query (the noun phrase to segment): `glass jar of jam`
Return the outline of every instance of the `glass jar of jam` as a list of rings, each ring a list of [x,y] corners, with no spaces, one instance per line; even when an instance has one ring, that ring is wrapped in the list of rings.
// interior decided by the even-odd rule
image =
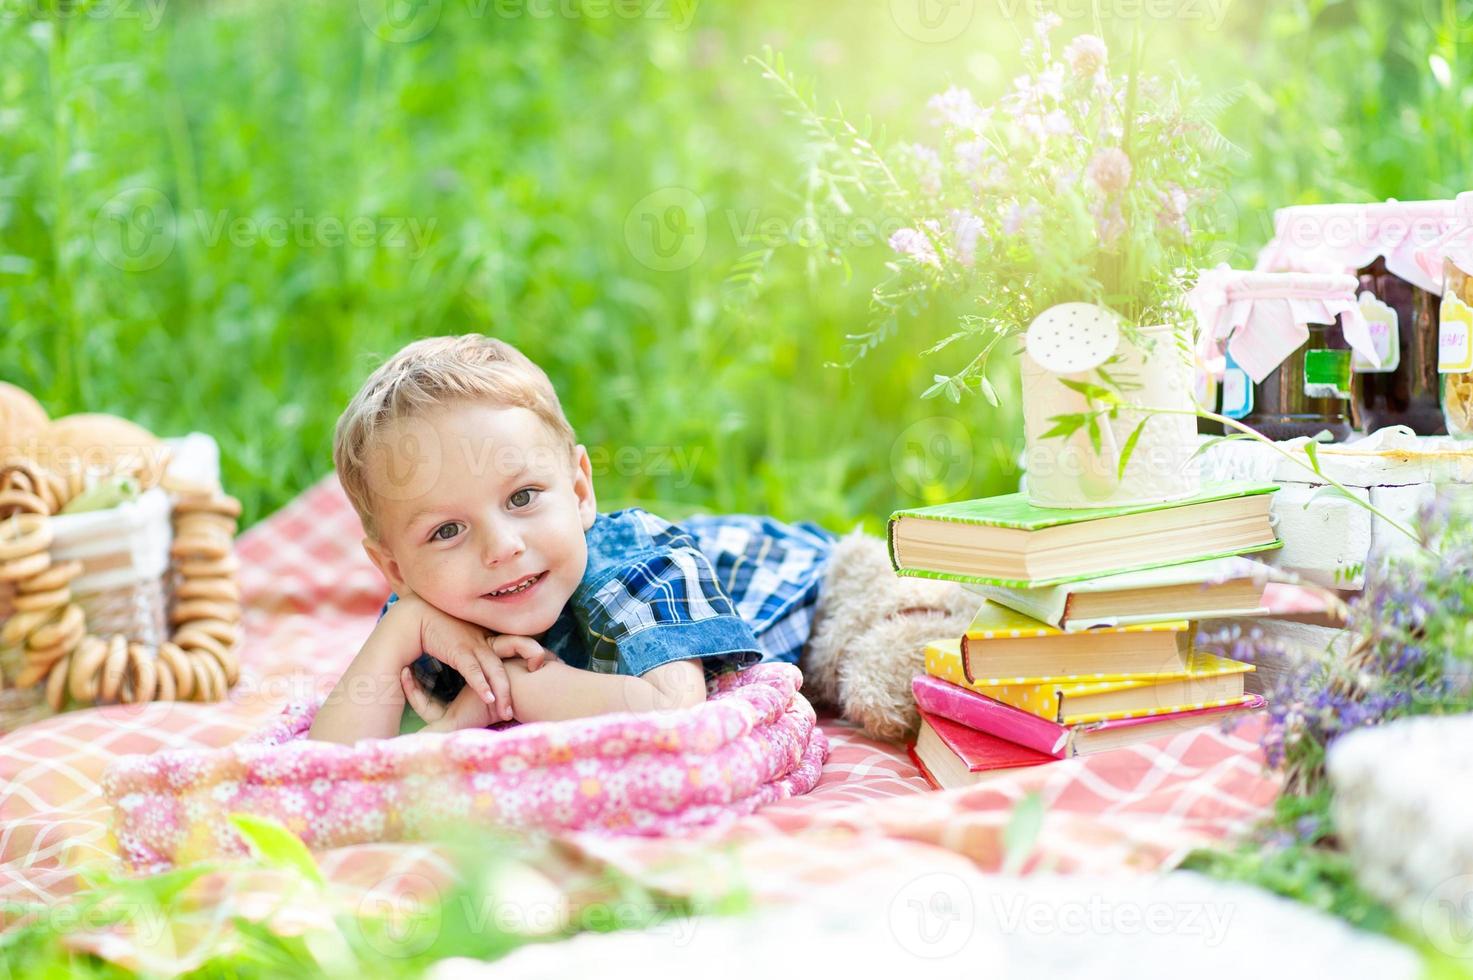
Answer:
[[[1419,435],[1438,435],[1447,433],[1441,398],[1442,383],[1438,371],[1439,321],[1439,297],[1388,271],[1384,257],[1379,257],[1357,272],[1362,289],[1375,295],[1395,316],[1394,330],[1399,349],[1399,360],[1392,370],[1357,372],[1354,377],[1354,405],[1356,426],[1370,433],[1387,426],[1406,425]]]
[[[1310,338],[1255,386],[1242,368],[1230,363],[1224,381],[1224,414],[1238,418],[1274,441],[1313,436],[1328,431],[1335,442],[1343,441],[1353,435],[1351,351],[1338,320],[1335,324],[1307,324]],[[1249,388],[1240,395],[1238,389],[1245,384]]]
[[[1354,435],[1353,390],[1353,358],[1358,355],[1373,360],[1372,340],[1362,330],[1356,278],[1348,273],[1242,271],[1223,266],[1202,272],[1185,300],[1198,319],[1199,343],[1210,355],[1222,351],[1221,415],[1240,422],[1277,441],[1326,434],[1335,442]],[[1348,336],[1345,327],[1348,317],[1353,328]]]
[[[1445,260],[1444,291],[1440,313],[1441,323],[1440,370],[1443,411],[1448,434],[1464,438],[1473,437],[1473,279],[1451,260]]]

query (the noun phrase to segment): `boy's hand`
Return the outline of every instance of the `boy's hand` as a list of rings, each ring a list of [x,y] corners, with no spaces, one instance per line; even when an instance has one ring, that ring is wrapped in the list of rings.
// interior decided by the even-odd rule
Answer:
[[[468,684],[447,706],[429,696],[414,679],[410,668],[406,666],[400,670],[400,681],[407,701],[417,714],[427,723],[421,731],[432,732],[448,732],[468,728],[483,728],[502,720],[493,716],[492,706],[484,703]]]
[[[400,598],[385,615],[385,620],[395,616],[394,626],[406,640],[406,656],[412,661],[422,651],[454,669],[465,678],[468,691],[473,691],[493,714],[499,711],[504,721],[513,717],[510,687],[500,656],[492,650],[492,634],[483,628],[444,613],[421,598],[412,594]],[[408,660],[396,667],[408,667]]]
[[[505,660],[521,657],[526,663],[528,671],[534,671],[550,660],[555,661],[559,659],[549,650],[532,637],[512,634],[494,634],[490,639],[492,649],[500,659]]]

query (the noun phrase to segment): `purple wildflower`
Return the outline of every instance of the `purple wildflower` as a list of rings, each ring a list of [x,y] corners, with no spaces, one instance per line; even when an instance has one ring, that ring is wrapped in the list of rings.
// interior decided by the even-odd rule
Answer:
[[[991,111],[977,106],[969,90],[953,86],[942,93],[932,96],[927,103],[933,114],[933,121],[938,125],[950,126],[962,130],[976,132],[984,128],[990,118]]]
[[[958,260],[963,266],[971,267],[975,261],[976,243],[983,229],[980,219],[970,212],[959,210],[952,210],[948,216],[951,222],[952,243]]]
[[[1123,191],[1130,182],[1132,175],[1132,166],[1129,157],[1119,148],[1111,147],[1098,152],[1091,160],[1087,168],[1087,174],[1090,180],[1100,191],[1108,196],[1116,195]]]
[[[905,148],[914,166],[922,189],[926,194],[935,195],[940,192],[943,165],[940,156],[936,150],[923,144],[911,143]]]
[[[989,157],[989,147],[985,141],[979,139],[958,143],[954,148],[956,164],[959,170],[964,174],[973,175],[982,170],[984,160]]]
[[[1039,205],[1032,203],[1023,206],[1015,202],[1010,207],[1004,218],[1002,230],[1006,236],[1011,237],[1017,235],[1023,228],[1040,210]]]
[[[923,231],[912,228],[902,228],[893,233],[887,242],[894,251],[924,264],[939,266],[939,258],[930,237]],[[935,222],[927,222],[928,228]]]
[[[1104,68],[1107,62],[1108,52],[1104,41],[1096,35],[1086,34],[1075,37],[1066,47],[1063,53],[1064,60],[1078,78],[1089,78]]]

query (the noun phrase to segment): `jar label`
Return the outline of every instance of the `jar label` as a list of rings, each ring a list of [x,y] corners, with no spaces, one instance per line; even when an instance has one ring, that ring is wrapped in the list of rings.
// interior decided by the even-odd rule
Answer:
[[[1457,294],[1447,294],[1443,298],[1440,308],[1440,321],[1438,371],[1442,373],[1461,373],[1473,370],[1473,310]]]
[[[1357,373],[1391,373],[1399,366],[1400,354],[1399,316],[1396,310],[1383,302],[1371,292],[1362,292],[1359,297],[1359,304],[1369,329],[1374,348],[1379,356],[1382,366],[1376,367],[1357,351],[1352,358],[1352,370]]]
[[[1312,349],[1305,352],[1304,369],[1304,393],[1312,398],[1324,398],[1351,399],[1351,352],[1346,350]]]
[[[1222,414],[1228,418],[1241,419],[1251,414],[1254,406],[1254,387],[1248,374],[1232,360],[1228,354],[1222,384]]]

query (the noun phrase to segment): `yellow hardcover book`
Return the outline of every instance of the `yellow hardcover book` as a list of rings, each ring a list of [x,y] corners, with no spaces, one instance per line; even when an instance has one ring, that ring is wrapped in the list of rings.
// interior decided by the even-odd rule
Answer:
[[[1087,683],[1110,682],[1150,683],[1155,681],[1178,679],[1189,676],[1195,653],[1189,654],[1181,665],[1165,669],[1126,672],[1120,671],[1073,673],[1048,673],[983,676],[969,681],[966,676],[958,638],[944,638],[931,641],[925,651],[926,673],[973,690],[983,691],[1002,686],[1032,685],[1058,683]]]
[[[1095,628],[1084,633],[1063,631],[989,599],[984,599],[964,635],[971,640],[986,640],[1027,638],[1096,636],[1118,634],[1168,632],[1175,633],[1185,631],[1189,625],[1188,620],[1176,620],[1123,626]]]
[[[1108,678],[1063,677],[1003,679],[997,685],[967,682],[959,650],[959,640],[943,639],[928,644],[925,651],[926,673],[1049,720],[1065,725],[1148,716],[1240,702],[1243,692],[1243,675],[1255,669],[1252,665],[1198,651],[1191,653],[1186,670],[1158,674]]]
[[[1100,628],[1084,632],[1065,632],[991,600],[984,600],[959,642],[964,674],[973,682],[1003,683],[996,678],[1036,677],[1116,677],[1179,671],[1186,669],[1192,638],[1186,619]]]

